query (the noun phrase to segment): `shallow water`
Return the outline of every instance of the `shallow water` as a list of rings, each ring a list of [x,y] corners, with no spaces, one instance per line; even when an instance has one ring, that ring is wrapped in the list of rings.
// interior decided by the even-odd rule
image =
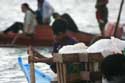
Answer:
[[[95,1],[97,0],[47,0],[53,5],[57,12],[60,12],[61,14],[66,12],[71,14],[71,15],[77,24],[79,28],[79,30],[92,33],[100,33],[98,27],[95,17],[95,7],[94,9]],[[27,62],[27,56],[28,56],[26,52],[27,49],[25,48],[18,49],[14,48],[0,48],[0,83],[27,83],[27,82],[24,75],[19,66],[17,62],[17,60],[18,56],[22,56],[24,58],[24,62]],[[24,2],[28,2],[33,9],[36,10],[36,0],[1,0],[0,5],[0,26],[1,24],[0,29],[1,30],[7,29],[5,28],[9,26],[14,22],[17,21],[23,21],[23,15],[20,9],[20,4]],[[112,22],[116,22],[117,16],[118,15],[118,11],[121,0],[110,0],[109,5],[108,3],[109,11],[109,21]],[[40,48],[39,51],[46,56],[50,56],[51,50],[52,49],[44,48]],[[125,23],[125,7],[123,7],[122,17],[121,19],[121,23]],[[40,66],[41,70],[48,70],[49,68],[46,64],[42,64],[41,62]]]

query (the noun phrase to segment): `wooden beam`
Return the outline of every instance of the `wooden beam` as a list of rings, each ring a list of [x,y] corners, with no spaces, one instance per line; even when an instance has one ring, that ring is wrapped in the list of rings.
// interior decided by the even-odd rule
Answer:
[[[35,71],[34,66],[34,62],[30,62],[29,65],[30,63],[30,77],[31,83],[35,83]],[[33,53],[31,49],[33,48],[29,47],[28,50],[29,48],[29,58],[33,58]]]

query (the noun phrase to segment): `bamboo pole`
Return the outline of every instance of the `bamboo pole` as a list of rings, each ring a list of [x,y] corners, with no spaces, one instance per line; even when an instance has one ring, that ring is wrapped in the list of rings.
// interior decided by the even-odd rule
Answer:
[[[114,36],[116,37],[118,35],[116,35],[119,23],[120,19],[123,6],[124,0],[122,0],[120,7],[120,8],[117,20],[115,27]]]
[[[35,83],[35,73],[34,66],[34,62],[30,62],[29,65],[30,63],[30,77],[31,83]],[[31,49],[31,47],[29,47],[29,58],[33,58],[33,53]]]
[[[62,65],[63,67],[63,77],[64,83],[67,83],[67,80],[66,82],[67,78],[67,73],[66,68],[66,64],[63,63]]]
[[[57,79],[58,83],[61,83],[61,76],[60,71],[61,73],[60,68],[60,64],[58,63],[56,63],[57,73]]]

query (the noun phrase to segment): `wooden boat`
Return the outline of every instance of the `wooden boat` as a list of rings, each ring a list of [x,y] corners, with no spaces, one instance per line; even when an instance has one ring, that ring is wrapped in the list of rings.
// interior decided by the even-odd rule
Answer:
[[[7,33],[9,34],[0,34],[0,46],[3,47],[11,47],[15,46],[13,47],[19,47],[17,46],[21,47],[21,46],[23,47],[31,45],[36,47],[43,46],[50,46],[52,45],[54,41],[52,29],[50,26],[46,25],[41,25],[43,26],[38,26],[36,29],[34,36],[32,38],[23,34]],[[78,41],[83,42],[88,45],[90,42],[95,36],[95,35],[87,33],[81,32],[67,32],[71,35],[69,36],[75,37]]]

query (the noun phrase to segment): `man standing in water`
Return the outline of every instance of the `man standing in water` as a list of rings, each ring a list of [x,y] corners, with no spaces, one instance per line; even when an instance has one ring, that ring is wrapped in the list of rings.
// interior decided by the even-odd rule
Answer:
[[[96,11],[96,18],[98,22],[101,33],[102,36],[104,36],[104,30],[105,26],[108,21],[108,7],[107,9],[108,0],[97,0],[96,3],[96,7],[95,5]]]

